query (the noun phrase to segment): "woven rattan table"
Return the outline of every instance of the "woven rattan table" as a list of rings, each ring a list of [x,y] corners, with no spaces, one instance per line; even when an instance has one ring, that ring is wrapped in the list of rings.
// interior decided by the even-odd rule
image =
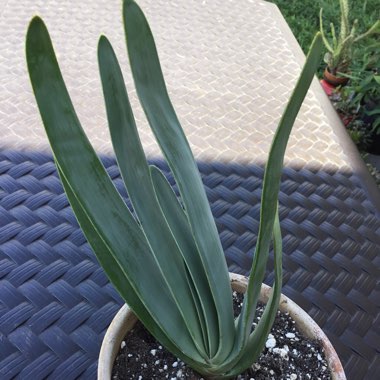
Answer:
[[[103,32],[111,39],[122,65],[135,108],[145,147],[150,159],[162,168],[174,184],[138,106],[128,70],[121,18],[121,2],[104,0],[62,1],[9,0],[0,2],[0,360],[0,379],[96,379],[97,357],[104,332],[122,302],[98,265],[76,222],[57,176],[28,80],[24,55],[24,43],[27,24],[36,12],[44,18],[51,33],[64,76],[81,121],[120,192],[126,196],[111,150],[97,67],[96,50],[98,36]],[[249,271],[258,228],[260,189],[264,165],[272,135],[305,58],[277,8],[272,4],[259,0],[189,0],[167,1],[140,0],[154,32],[170,94],[197,158],[231,271],[245,274]],[[375,287],[379,277],[380,219],[379,192],[316,80],[298,117],[289,145],[280,196],[280,214],[284,239],[284,292],[311,314],[331,339],[341,357],[349,380],[377,380],[379,367],[379,295]],[[272,261],[267,273],[266,283],[272,283]]]

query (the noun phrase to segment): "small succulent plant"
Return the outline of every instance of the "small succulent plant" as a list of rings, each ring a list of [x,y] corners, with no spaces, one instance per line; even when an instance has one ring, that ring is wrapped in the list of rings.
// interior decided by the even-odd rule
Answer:
[[[38,16],[32,19],[27,33],[26,52],[29,74],[42,119],[50,142],[58,172],[73,210],[84,233],[111,282],[148,330],[168,349],[205,377],[216,379],[230,378],[242,372],[256,360],[263,348],[277,311],[281,288],[281,237],[278,213],[278,195],[284,155],[289,135],[298,112],[318,66],[322,48],[321,35],[316,36],[300,77],[275,134],[266,168],[262,194],[259,232],[248,286],[240,316],[234,321],[231,290],[227,266],[217,230],[195,160],[168,96],[152,34],[144,14],[133,0],[125,0],[123,8],[124,21],[130,65],[138,96],[153,132],[177,182],[181,198],[181,204],[161,171],[157,167],[148,165],[136,127],[127,92],[116,56],[107,38],[103,36],[99,39],[98,52],[99,67],[112,142],[119,167],[135,212],[134,216],[118,193],[81,127],[62,77],[46,26]],[[272,240],[274,242],[275,278],[272,295],[261,319],[253,333],[251,328]]]
[[[340,27],[338,37],[334,24],[330,22],[330,29],[332,38],[330,42],[327,38],[323,28],[323,8],[320,9],[320,31],[322,35],[323,41],[327,51],[325,55],[324,60],[328,67],[330,73],[336,76],[338,73],[346,73],[351,63],[353,55],[353,46],[363,39],[375,34],[380,34],[380,20],[378,20],[364,33],[357,35],[358,21],[356,18],[351,27],[349,25],[349,5],[348,0],[339,0],[340,6],[340,17],[341,15]]]

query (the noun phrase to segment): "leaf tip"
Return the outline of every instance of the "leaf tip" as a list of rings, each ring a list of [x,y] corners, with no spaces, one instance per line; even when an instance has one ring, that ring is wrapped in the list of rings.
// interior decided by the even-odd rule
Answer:
[[[100,58],[100,53],[105,50],[109,49],[110,45],[110,43],[108,39],[105,35],[102,34],[99,38],[98,43],[98,55]]]
[[[41,17],[37,15],[36,14],[31,20],[28,26],[26,37],[26,43],[27,47],[32,45],[30,44],[34,42],[34,41],[37,34],[41,32],[42,29],[46,29],[46,27]]]
[[[40,16],[36,15],[31,20],[28,27],[26,35],[25,50],[27,64],[29,72],[37,65],[39,64],[40,58],[43,54],[45,50],[46,46],[50,39],[48,31],[46,26],[44,22]]]

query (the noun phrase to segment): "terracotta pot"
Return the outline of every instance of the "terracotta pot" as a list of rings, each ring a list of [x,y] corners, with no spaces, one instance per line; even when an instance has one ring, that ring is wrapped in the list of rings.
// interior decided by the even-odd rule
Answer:
[[[281,295],[279,308],[282,312],[287,313],[295,320],[297,327],[301,333],[310,338],[320,341],[324,349],[325,354],[333,380],[347,380],[343,368],[335,350],[326,336],[320,328],[308,314],[296,304],[284,295]],[[104,338],[101,348],[98,365],[98,380],[110,380],[114,361],[119,351],[120,346],[126,334],[133,326],[136,322],[137,318],[126,304],[124,305],[116,315],[108,329]],[[246,289],[248,279],[241,275],[230,273],[231,285],[233,289],[238,292],[244,293]],[[259,300],[265,304],[268,300],[271,292],[271,288],[263,283]]]
[[[326,82],[327,82],[335,87],[342,86],[346,85],[349,79],[350,78],[344,77],[338,77],[332,74],[328,69],[326,66],[323,76]]]

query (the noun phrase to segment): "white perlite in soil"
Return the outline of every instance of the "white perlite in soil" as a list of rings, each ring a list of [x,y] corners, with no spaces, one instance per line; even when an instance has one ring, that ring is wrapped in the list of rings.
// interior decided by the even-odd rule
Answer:
[[[303,337],[295,327],[295,323],[288,314],[278,312],[274,324],[266,342],[264,350],[257,361],[252,367],[235,379],[240,380],[330,380],[331,376],[321,347],[318,343]],[[133,330],[128,333],[126,338],[123,342],[113,370],[113,380],[161,380],[165,379],[176,380],[182,379],[193,380],[202,380],[201,376],[197,374],[183,362],[175,357],[159,344],[145,329],[139,321]],[[241,306],[242,296],[234,292],[234,303],[235,315],[239,314]],[[253,327],[257,324],[264,309],[263,305],[259,305]]]

